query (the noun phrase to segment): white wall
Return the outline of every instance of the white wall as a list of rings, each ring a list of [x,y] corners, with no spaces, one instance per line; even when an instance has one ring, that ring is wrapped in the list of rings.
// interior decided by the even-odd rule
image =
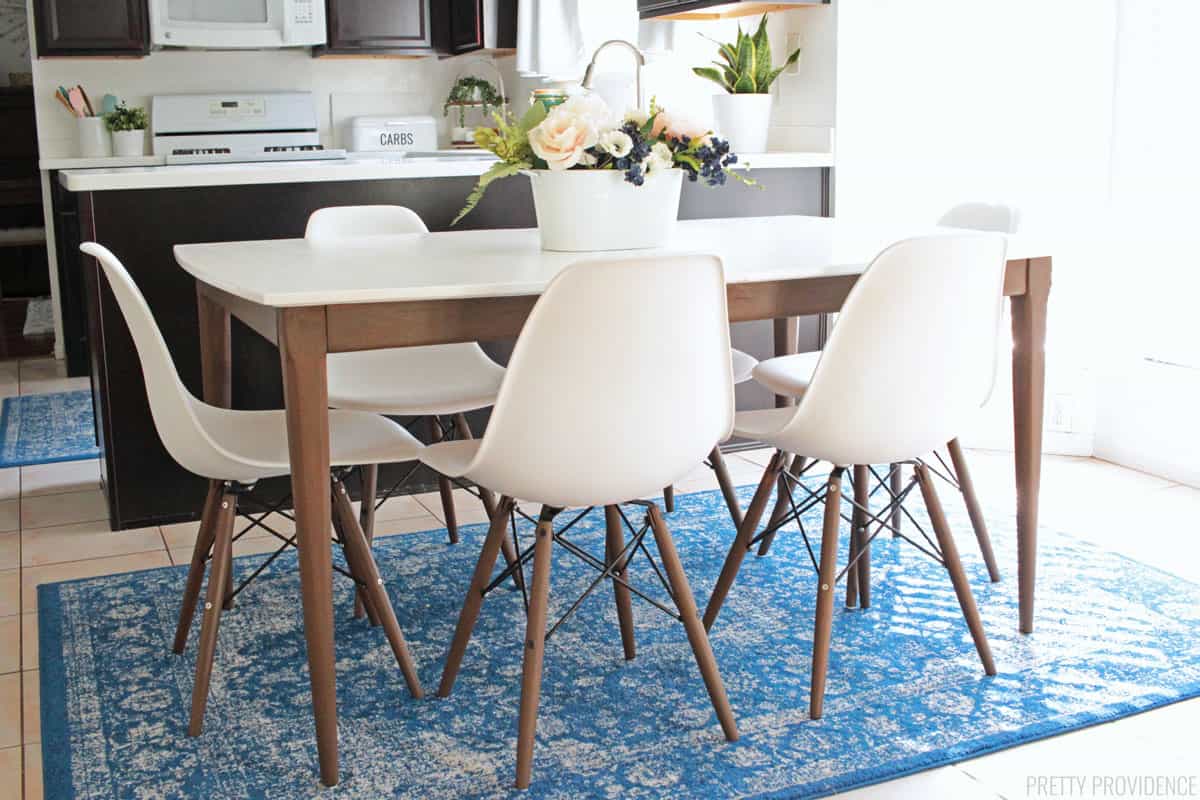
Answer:
[[[1023,211],[1023,232],[1055,236],[1048,381],[1049,411],[1061,405],[1071,430],[1047,433],[1048,450],[1090,455],[1094,415],[1095,354],[1086,322],[1093,313],[1095,252],[1088,240],[1107,211],[1116,10],[1114,0],[844,0],[838,10],[835,205],[838,216],[866,218],[903,217],[930,224],[955,203],[977,200],[1012,203]],[[965,439],[978,446],[1011,446],[1011,375],[1004,367],[993,402],[977,431]]]
[[[1108,356],[1100,379],[1101,399],[1095,446],[1096,455],[1200,487],[1200,349],[1200,318],[1194,309],[1200,292],[1200,233],[1195,218],[1200,199],[1200,108],[1187,94],[1187,85],[1200,71],[1200,52],[1193,41],[1200,22],[1200,5],[1191,0],[1118,0],[1119,13],[1112,163],[1112,202],[1115,237],[1111,249],[1112,287],[1098,312],[1113,323],[1105,330]]]

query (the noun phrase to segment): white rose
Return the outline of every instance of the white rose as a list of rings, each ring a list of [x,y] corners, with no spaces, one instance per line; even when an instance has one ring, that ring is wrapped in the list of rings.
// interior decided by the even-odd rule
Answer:
[[[598,128],[589,117],[572,113],[572,109],[563,104],[553,109],[543,122],[529,132],[528,138],[534,153],[546,162],[551,170],[562,171],[569,170],[585,159],[587,149],[593,147],[598,139]]]
[[[649,114],[643,110],[637,109],[633,109],[628,112],[625,117],[625,122],[634,122],[640,129],[649,119]]]
[[[629,135],[620,130],[610,130],[600,135],[597,146],[606,153],[615,158],[623,158],[629,155],[633,147],[633,140]]]
[[[571,96],[563,103],[556,107],[553,111],[571,115],[575,118],[587,118],[598,131],[615,126],[615,117],[605,101],[598,94],[586,93]]]
[[[674,167],[673,153],[668,145],[664,142],[658,142],[652,146],[651,151],[644,164],[644,168],[647,173],[670,169]]]

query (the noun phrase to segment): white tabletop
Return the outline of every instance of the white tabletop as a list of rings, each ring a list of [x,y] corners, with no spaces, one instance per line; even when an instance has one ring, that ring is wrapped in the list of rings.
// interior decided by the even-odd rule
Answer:
[[[964,231],[897,224],[869,224],[816,217],[788,216],[680,221],[668,245],[662,249],[600,253],[563,253],[542,251],[536,229],[464,231],[373,238],[353,245],[320,245],[297,239],[176,245],[174,252],[178,263],[198,280],[255,304],[279,307],[527,295],[541,293],[551,278],[569,263],[598,258],[652,258],[662,254],[709,253],[723,258],[728,283],[736,283],[857,274],[887,245],[906,237]],[[1018,236],[1009,237],[1009,259],[1050,256]]]

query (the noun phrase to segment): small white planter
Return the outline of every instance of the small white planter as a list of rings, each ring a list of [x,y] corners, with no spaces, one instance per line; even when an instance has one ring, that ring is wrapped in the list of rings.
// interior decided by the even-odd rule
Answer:
[[[616,170],[526,171],[531,180],[543,250],[575,252],[624,250],[660,247],[670,238],[678,218],[683,170],[676,168],[650,175],[640,188],[625,181],[623,172]]]
[[[144,155],[145,143],[145,130],[132,130],[130,131],[113,131],[112,136],[114,155],[118,157],[138,157]]]
[[[773,101],[772,94],[721,94],[713,96],[716,135],[729,141],[732,150],[738,154],[759,153],[766,152]]]

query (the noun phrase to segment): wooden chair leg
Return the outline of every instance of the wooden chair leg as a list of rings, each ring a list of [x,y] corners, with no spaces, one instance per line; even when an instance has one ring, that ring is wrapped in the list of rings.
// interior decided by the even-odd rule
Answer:
[[[636,656],[636,648],[633,623],[631,593],[629,588],[614,579],[613,588],[625,660],[633,660]],[[616,506],[605,506],[606,532],[606,565],[611,565],[622,552],[625,546],[625,538],[622,519]],[[622,557],[621,562],[613,572],[613,576],[625,580],[627,559]]]
[[[769,527],[783,518],[790,509],[790,504],[787,500],[787,489],[784,484],[785,478],[780,475],[776,500],[768,526]],[[797,455],[792,458],[788,471],[794,476],[800,476],[807,464],[807,458]],[[761,557],[767,555],[778,531],[773,531],[763,537],[759,544],[757,555]]]
[[[373,542],[375,515],[375,506],[377,494],[378,478],[378,465],[373,464],[360,466],[361,483],[361,498],[359,518],[359,523],[369,547]],[[355,619],[362,619],[366,614],[363,598],[363,593],[361,589],[356,589],[354,615]],[[377,624],[377,620],[372,619],[372,625]]]
[[[234,590],[234,568],[231,560],[229,569],[226,574],[225,586],[222,599],[223,609],[227,611],[232,609],[235,604],[235,600],[233,596]]]
[[[216,646],[226,587],[227,576],[231,568],[233,531],[236,517],[237,496],[224,491],[217,503],[216,513],[213,520],[214,542],[198,650],[188,735],[192,737],[199,736],[202,731]]]
[[[852,516],[852,541],[856,542],[854,549],[858,559],[854,569],[858,606],[865,609],[870,607],[871,589],[871,559],[869,535],[870,481],[871,474],[867,465],[856,465],[853,470],[855,507]]]
[[[719,446],[715,446],[710,454],[709,461],[717,478],[720,489],[734,524],[735,530],[741,527],[743,515],[735,489]]]
[[[899,464],[890,464],[890,482],[891,496],[899,496],[904,487],[903,465]],[[902,512],[898,503],[890,513],[890,526],[893,533],[893,537],[898,537],[900,529],[902,517]]]
[[[657,508],[651,505],[649,513],[657,545],[669,583],[673,590],[675,603],[678,609],[702,677],[727,741],[738,741],[739,733],[705,628],[699,619],[698,610],[687,579],[668,528]]]
[[[439,490],[450,544],[455,544],[459,543],[459,537],[456,512],[453,495],[453,485],[450,479],[439,474],[438,479]],[[439,418],[431,414],[428,418],[431,443],[436,443],[444,439]]]
[[[449,697],[483,602],[483,592],[488,585],[495,562],[506,534],[513,501],[507,497],[502,497],[494,515],[461,610],[455,633],[446,660],[440,684],[437,693],[439,697]]]
[[[221,481],[211,481],[202,513],[198,535],[195,543],[187,577],[175,636],[172,649],[175,654],[182,654],[185,649],[197,602],[200,595],[209,554],[214,540],[214,524],[225,486]]]
[[[810,699],[810,717],[815,720],[822,717],[831,638],[835,583],[837,571],[841,489],[843,468],[837,467],[830,474],[825,502],[823,529],[820,550],[820,564],[815,619]]]
[[[534,560],[523,662],[523,672],[518,731],[516,788],[527,789],[531,780],[533,754],[542,675],[551,563],[550,557],[553,540],[552,522],[543,521],[538,524],[535,536]]]
[[[350,572],[355,575],[354,557],[349,548],[349,541],[350,533],[345,524],[345,516],[338,510],[336,498],[331,503],[331,522]],[[358,605],[361,601],[363,611],[371,626],[376,627],[380,625],[380,618],[365,587],[356,585],[355,589],[356,609],[357,616]]]
[[[853,522],[851,526],[848,545],[848,564],[845,575],[846,583],[846,595],[845,604],[848,609],[857,607],[859,598],[858,583],[858,569],[855,560],[861,549],[861,544],[857,524],[858,518],[856,514],[852,514]]]
[[[373,558],[370,547],[356,519],[344,484],[340,480],[333,483],[332,505],[339,520],[351,573],[364,583],[364,591],[369,599],[369,604],[379,619],[412,697],[419,699],[423,697],[423,691],[412,659],[383,581]]]
[[[924,464],[916,466],[916,473],[929,516],[941,549],[943,560],[948,571],[964,616],[987,676],[996,675],[996,669],[979,613],[974,600],[969,581],[962,567],[956,545],[928,469]]]
[[[705,630],[710,630],[734,581],[746,554],[750,548],[753,535],[762,516],[767,502],[785,464],[786,456],[782,451],[777,451],[769,463],[761,480],[727,556],[716,584],[706,607],[703,619]]]
[[[966,459],[958,439],[953,439],[947,445],[954,469],[978,543],[981,553],[988,570],[990,581],[995,583],[1000,581],[1001,576],[991,543],[984,516],[975,490]]]
[[[497,508],[494,494],[483,486],[476,486],[479,492],[480,500],[489,521],[494,517]],[[475,438],[464,413],[455,414],[455,426],[461,438],[467,440]],[[505,535],[501,545],[501,551],[509,567],[517,560],[517,553],[514,543]],[[514,584],[517,588],[521,588],[524,582],[523,570],[519,569],[513,573]]]
[[[675,499],[674,486],[672,485],[663,488],[664,506],[667,512],[670,513],[675,510]]]

